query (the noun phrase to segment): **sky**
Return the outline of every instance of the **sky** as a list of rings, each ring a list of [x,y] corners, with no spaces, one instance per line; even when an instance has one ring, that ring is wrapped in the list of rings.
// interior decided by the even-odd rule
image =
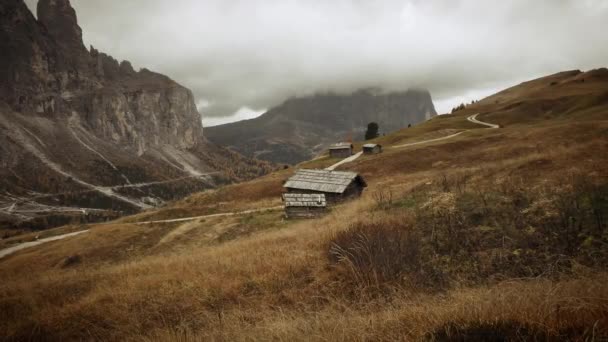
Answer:
[[[94,46],[118,59],[131,61],[135,68],[146,68],[165,74],[193,91],[205,126],[252,118],[294,96],[305,96],[320,92],[348,93],[362,88],[375,87],[390,91],[424,87],[431,92],[438,112],[444,113],[460,103],[476,100],[523,81],[565,70],[578,69],[584,70],[608,66],[608,0],[274,0],[71,0],[83,29],[85,44]],[[37,0],[25,0],[33,9]]]

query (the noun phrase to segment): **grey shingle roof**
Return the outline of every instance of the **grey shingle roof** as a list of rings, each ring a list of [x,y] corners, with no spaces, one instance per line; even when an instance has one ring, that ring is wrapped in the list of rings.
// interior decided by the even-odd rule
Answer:
[[[366,144],[362,146],[364,147],[362,148],[374,148],[381,145],[376,144]]]
[[[324,194],[305,194],[291,193],[283,194],[283,199],[286,207],[314,207],[323,208],[327,206],[326,198]]]
[[[366,186],[365,182],[357,173],[340,171],[319,170],[305,169],[301,169],[285,183],[284,187],[287,188],[305,190],[315,191],[331,193],[343,193],[350,184],[355,181],[359,181],[364,186]]]
[[[344,142],[340,143],[332,144],[329,148],[330,150],[335,149],[348,149],[352,148],[352,144],[347,142]]]

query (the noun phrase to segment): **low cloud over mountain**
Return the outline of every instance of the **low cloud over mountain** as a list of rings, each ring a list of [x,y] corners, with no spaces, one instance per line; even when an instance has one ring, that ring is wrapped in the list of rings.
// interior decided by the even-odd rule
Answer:
[[[409,0],[359,1],[355,0],[313,1],[134,0],[130,1],[114,0],[100,1],[72,0],[80,16],[86,42],[112,54],[131,60],[135,66],[144,66],[169,75],[194,90],[200,111],[214,122],[222,122],[221,117],[229,117],[241,109],[239,117],[246,117],[243,107],[259,111],[281,103],[287,97],[326,91],[348,92],[364,87],[382,87],[392,91],[418,87],[429,89],[437,103],[439,111],[444,111],[468,93],[474,95],[538,75],[566,69],[598,67],[606,63],[608,39],[605,33],[608,20],[608,2],[600,0],[547,0],[529,1],[435,0],[431,1]]]

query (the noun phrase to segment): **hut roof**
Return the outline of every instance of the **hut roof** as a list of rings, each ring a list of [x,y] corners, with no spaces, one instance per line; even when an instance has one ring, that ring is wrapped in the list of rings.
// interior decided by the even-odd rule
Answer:
[[[284,187],[288,188],[323,192],[332,193],[343,193],[352,182],[357,181],[364,187],[367,185],[361,176],[356,173],[352,172],[321,170],[301,169],[285,183]]]
[[[353,147],[351,143],[346,142],[342,142],[340,143],[332,144],[329,148],[330,150],[339,149],[350,149]]]
[[[327,206],[326,198],[324,194],[310,194],[288,193],[283,194],[283,199],[286,207],[312,207],[323,208]]]
[[[373,144],[369,143],[371,144],[365,144],[364,143],[363,148],[372,148],[372,149],[379,146],[382,146],[378,144]]]

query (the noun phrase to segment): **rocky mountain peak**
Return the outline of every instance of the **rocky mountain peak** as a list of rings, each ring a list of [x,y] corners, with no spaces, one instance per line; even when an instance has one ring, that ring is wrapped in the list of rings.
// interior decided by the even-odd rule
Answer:
[[[232,180],[259,175],[266,172],[265,164],[250,160],[211,144],[204,139],[201,120],[191,91],[165,76],[146,69],[135,71],[130,62],[119,60],[92,47],[88,51],[84,46],[75,11],[68,0],[38,0],[38,20],[22,0],[0,0],[0,208],[8,200],[15,204],[9,212],[0,210],[0,227],[44,227],[64,224],[73,218],[85,220],[115,217],[119,214],[134,211]],[[60,196],[40,205],[41,211],[33,210],[29,199],[34,193]],[[23,202],[30,214],[17,214],[16,198]],[[82,214],[65,213],[65,206],[83,207]],[[58,206],[58,212],[49,209],[48,202]]]
[[[76,13],[69,0],[39,0],[37,7],[37,14],[39,22],[43,24],[47,29],[49,33],[55,40],[60,47],[65,50],[70,50],[82,52],[87,52],[82,40],[82,30],[78,24]]]
[[[120,61],[92,47],[89,51],[82,42],[82,30],[78,24],[76,13],[69,0],[39,0],[37,6],[38,20],[33,16],[22,0],[1,0],[0,8],[0,101],[4,101],[14,110],[25,115],[42,115],[58,119],[75,116],[94,135],[135,151],[140,155],[151,149],[166,145],[180,149],[194,148],[203,141],[201,119],[195,105],[192,93],[166,76],[147,71],[136,72],[128,61]]]

